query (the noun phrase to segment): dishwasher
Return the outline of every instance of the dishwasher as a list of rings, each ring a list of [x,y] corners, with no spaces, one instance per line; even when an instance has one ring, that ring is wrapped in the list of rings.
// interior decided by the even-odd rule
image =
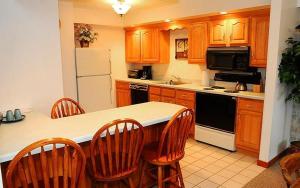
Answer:
[[[195,139],[199,141],[203,142],[223,148],[232,151],[236,151],[235,144],[235,127],[236,105],[236,97],[225,95],[214,94],[206,93],[196,93],[196,124]]]
[[[144,103],[149,101],[148,96],[148,85],[142,84],[140,84],[130,83],[129,87],[131,91],[131,104],[137,104]]]

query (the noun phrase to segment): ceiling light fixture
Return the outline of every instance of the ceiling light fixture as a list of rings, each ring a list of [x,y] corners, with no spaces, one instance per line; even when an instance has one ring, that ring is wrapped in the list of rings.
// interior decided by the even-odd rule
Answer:
[[[224,11],[220,12],[221,16],[222,15],[228,14],[228,12]]]
[[[165,22],[168,22],[166,23],[173,21],[170,19],[166,19]]]
[[[131,7],[131,5],[130,0],[115,0],[113,3],[112,8],[113,6],[114,11],[118,14],[122,16],[128,12],[128,11]]]

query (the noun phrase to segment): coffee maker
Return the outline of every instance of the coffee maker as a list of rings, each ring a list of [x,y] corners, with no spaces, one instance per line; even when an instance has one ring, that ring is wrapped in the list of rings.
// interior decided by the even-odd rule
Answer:
[[[152,66],[143,66],[143,73],[141,79],[144,80],[151,80],[152,78]]]

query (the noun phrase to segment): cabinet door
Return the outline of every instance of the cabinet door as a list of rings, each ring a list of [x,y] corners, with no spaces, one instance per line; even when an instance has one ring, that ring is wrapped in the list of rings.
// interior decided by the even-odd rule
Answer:
[[[249,35],[248,36],[249,26],[249,19],[247,18],[237,18],[239,19],[234,19],[228,20],[228,32],[230,33],[229,38],[229,43],[230,45],[239,44],[248,44],[249,39],[248,41]]]
[[[257,153],[259,153],[260,143],[261,134],[262,118],[262,113],[245,110],[239,110],[238,115],[237,113],[236,132],[236,144],[238,148],[250,151]]]
[[[223,46],[227,45],[228,42],[227,37],[227,21],[225,20],[215,20],[217,21],[212,21],[209,23],[210,27],[209,26],[210,32],[210,45],[214,46],[215,45],[219,45]]]
[[[161,96],[161,102],[170,103],[175,104],[175,98],[169,97],[167,97]]]
[[[267,16],[263,17],[254,17],[252,18],[251,31],[251,61],[250,66],[257,67],[266,67],[267,63],[268,44],[269,30],[269,18],[270,17]]]
[[[125,41],[126,61],[128,63],[139,63],[141,60],[141,35],[140,31],[126,31],[125,36]]]
[[[127,106],[131,105],[131,95],[130,90],[122,89],[117,89],[116,91],[117,107]]]
[[[152,101],[159,102],[161,101],[161,99],[160,95],[150,94],[149,95],[149,101],[152,102]]]
[[[207,29],[207,23],[198,23],[189,28],[188,34],[189,44],[188,42],[189,47],[189,51],[188,58],[189,63],[194,63],[205,64],[206,60],[206,55],[208,39],[207,39],[208,34]]]
[[[148,29],[150,30],[145,30],[141,31],[141,61],[147,63],[152,63],[159,62],[159,30],[157,29]]]

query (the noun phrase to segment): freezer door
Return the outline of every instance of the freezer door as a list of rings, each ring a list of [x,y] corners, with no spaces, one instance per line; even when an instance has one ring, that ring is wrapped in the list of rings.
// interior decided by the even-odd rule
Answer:
[[[91,76],[89,77],[81,77],[77,79],[78,85],[78,100],[80,104],[85,110],[87,112],[91,112],[108,109],[113,108],[112,100],[111,95],[112,91],[111,82],[111,77],[109,76]]]
[[[102,75],[107,75],[111,73],[110,56],[110,51],[107,49],[87,48],[76,48],[76,63],[77,77],[83,76]]]

